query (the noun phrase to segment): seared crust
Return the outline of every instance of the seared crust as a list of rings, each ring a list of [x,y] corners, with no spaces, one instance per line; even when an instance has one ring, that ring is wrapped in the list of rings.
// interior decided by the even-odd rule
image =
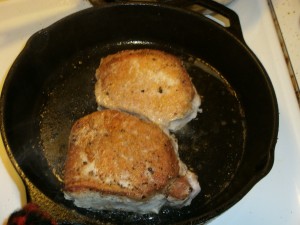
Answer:
[[[182,119],[193,110],[192,101],[197,94],[189,76],[182,63],[177,57],[158,50],[146,49],[139,50],[125,50],[106,57],[101,60],[100,65],[96,72],[97,82],[95,86],[95,94],[98,105],[113,109],[118,109],[138,114],[148,118],[152,121],[167,128],[171,121]]]
[[[158,126],[153,123],[142,120],[132,115],[114,110],[104,110],[95,112],[80,119],[73,125],[69,140],[69,149],[65,166],[65,172],[64,176],[66,192],[75,192],[96,191],[102,194],[110,194],[120,196],[125,196],[134,199],[139,200],[150,197],[158,192],[163,192],[167,185],[179,175],[179,164],[172,140]]]
[[[192,191],[192,187],[190,186],[189,182],[185,176],[181,176],[181,177],[176,178],[173,183],[172,182],[168,188],[168,196],[172,197],[176,199],[183,200],[187,198],[191,192]]]

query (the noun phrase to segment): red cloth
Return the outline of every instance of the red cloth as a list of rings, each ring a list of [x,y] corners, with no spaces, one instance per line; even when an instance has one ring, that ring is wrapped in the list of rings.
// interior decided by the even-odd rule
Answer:
[[[56,221],[53,220],[48,213],[46,213],[40,210],[38,206],[32,203],[29,203],[21,209],[11,214],[8,220],[7,225],[57,225]]]

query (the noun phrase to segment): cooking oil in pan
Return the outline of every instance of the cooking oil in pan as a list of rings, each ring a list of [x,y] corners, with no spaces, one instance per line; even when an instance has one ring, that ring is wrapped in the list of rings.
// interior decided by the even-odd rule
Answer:
[[[175,133],[179,144],[179,153],[182,160],[187,163],[198,176],[202,190],[201,205],[207,203],[222,193],[230,184],[233,179],[243,157],[246,133],[246,127],[243,109],[237,94],[224,77],[216,70],[198,58],[188,57],[183,58],[185,65],[201,98],[201,109],[196,118],[180,130]]]
[[[192,205],[204,205],[223,192],[233,179],[238,168],[244,152],[245,132],[244,116],[242,108],[236,93],[223,76],[216,70],[201,60],[187,55],[180,55],[184,63],[201,98],[202,104],[197,117],[180,130],[174,133],[178,140],[180,157],[198,176],[202,190],[197,198],[193,200]],[[67,151],[69,133],[74,121],[87,114],[97,110],[97,107],[94,95],[94,86],[95,82],[94,73],[99,64],[100,56],[97,49],[95,51],[91,51],[87,54],[84,52],[74,57],[57,71],[54,72],[59,74],[59,78],[53,87],[49,89],[48,94],[41,111],[40,120],[40,134],[45,156],[54,174],[61,183],[63,183],[63,169]],[[167,216],[170,211],[176,211],[176,209],[164,208],[161,213]],[[188,209],[183,208],[180,212],[184,212]],[[108,211],[105,216],[109,216]]]
[[[77,119],[97,110],[96,101],[94,95],[94,85],[95,81],[94,75],[97,63],[99,63],[99,58],[94,56],[92,60],[88,55],[84,59],[76,57],[72,58],[57,70],[53,72],[60,76],[54,75],[58,78],[50,83],[54,83],[53,87],[46,90],[47,94],[47,98],[44,102],[40,115],[40,134],[45,156],[48,161],[49,165],[52,169],[53,173],[62,184],[63,178],[64,163],[66,158],[68,145],[68,139],[72,125]]]

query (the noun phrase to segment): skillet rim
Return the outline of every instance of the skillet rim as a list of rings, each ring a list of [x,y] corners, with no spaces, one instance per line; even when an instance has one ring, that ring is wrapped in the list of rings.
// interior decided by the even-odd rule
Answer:
[[[225,203],[216,209],[202,217],[200,217],[206,221],[213,218],[228,209],[242,199],[259,181],[269,173],[273,166],[275,153],[275,147],[277,139],[279,124],[279,119],[278,104],[276,100],[276,95],[269,76],[261,63],[256,56],[243,40],[241,40],[228,30],[220,25],[197,13],[173,6],[169,6],[156,3],[114,3],[103,6],[88,8],[74,13],[63,18],[43,29],[33,34],[28,40],[25,46],[15,60],[6,77],[2,87],[0,103],[1,129],[1,133],[4,145],[9,157],[17,171],[26,184],[28,181],[26,176],[13,155],[13,151],[10,147],[6,134],[4,123],[4,117],[6,94],[10,86],[10,81],[13,71],[16,62],[22,58],[22,53],[26,51],[34,40],[39,37],[40,34],[50,29],[54,29],[59,24],[78,16],[80,16],[90,11],[102,10],[103,8],[118,7],[125,5],[158,7],[166,7],[180,12],[185,14],[189,14],[202,18],[211,24],[209,25],[215,26],[221,29],[233,38],[251,57],[259,67],[260,71],[264,74],[263,78],[268,86],[270,96],[272,101],[274,122],[273,137],[270,141],[269,153],[269,157],[265,167],[260,173],[255,175],[247,185],[243,187],[241,191],[237,194],[239,199],[235,198],[225,204]],[[202,222],[198,217],[189,219],[190,223]]]

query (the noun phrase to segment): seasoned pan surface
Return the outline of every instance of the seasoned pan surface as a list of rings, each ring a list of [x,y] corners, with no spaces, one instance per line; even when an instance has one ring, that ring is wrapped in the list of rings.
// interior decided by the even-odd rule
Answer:
[[[193,203],[197,206],[208,204],[211,200],[224,191],[231,181],[243,156],[243,151],[245,127],[243,117],[242,108],[234,92],[228,84],[214,71],[198,59],[194,59],[192,56],[181,53],[171,52],[176,54],[183,59],[197,89],[202,98],[203,103],[202,107],[202,111],[195,120],[175,134],[178,139],[180,156],[189,167],[198,174],[203,191]],[[103,50],[99,48],[84,51],[77,55],[68,62],[64,62],[64,67],[59,67],[61,71],[54,71],[62,75],[60,79],[50,92],[41,109],[40,122],[41,147],[44,155],[52,171],[55,171],[55,175],[59,180],[63,180],[63,167],[66,155],[68,139],[71,127],[75,120],[89,113],[97,110],[94,94],[94,74]],[[162,211],[162,215],[168,220],[177,218],[175,216],[178,212],[182,213],[189,208],[178,210],[172,210],[168,208]],[[121,47],[125,49],[141,47],[158,48],[159,46],[147,43],[139,46],[130,44],[123,43]],[[103,215],[107,217],[110,213],[104,211]],[[110,46],[111,51],[117,46]],[[86,59],[86,55],[93,56]],[[157,216],[151,215],[154,219]],[[207,71],[203,70],[203,66]]]
[[[2,122],[1,131],[12,159],[21,172],[38,190],[60,206],[64,207],[74,215],[69,222],[76,222],[76,214],[81,215],[94,223],[129,223],[162,224],[203,222],[217,215],[238,201],[271,169],[278,124],[276,99],[266,73],[249,49],[229,32],[221,30],[206,19],[173,7],[148,4],[118,4],[107,7],[87,10],[64,20],[34,35],[11,68],[4,86],[1,98],[1,110]],[[164,207],[159,214],[149,214],[143,215],[113,211],[95,211],[78,208],[63,198],[63,169],[67,148],[69,132],[74,121],[87,114],[97,110],[94,94],[95,72],[101,57],[125,49],[151,48],[163,50],[178,56],[182,59],[202,100],[201,111],[195,119],[174,134],[178,139],[180,157],[199,177],[202,190],[190,206],[179,209]],[[223,34],[222,40],[236,47],[232,54],[237,54],[232,58],[242,56],[244,61],[233,63],[229,60],[227,65],[222,65],[225,59],[223,55],[229,45],[218,50],[213,44],[219,45],[220,41],[213,35]],[[187,43],[182,33],[194,40]],[[257,84],[262,88],[262,93],[256,93]],[[191,27],[187,27],[182,21],[183,17]],[[144,19],[143,23],[137,21],[142,15]],[[263,137],[258,137],[262,132],[266,132]],[[200,31],[194,30],[196,24]],[[158,18],[163,21],[158,25]],[[175,27],[165,28],[171,24]]]

